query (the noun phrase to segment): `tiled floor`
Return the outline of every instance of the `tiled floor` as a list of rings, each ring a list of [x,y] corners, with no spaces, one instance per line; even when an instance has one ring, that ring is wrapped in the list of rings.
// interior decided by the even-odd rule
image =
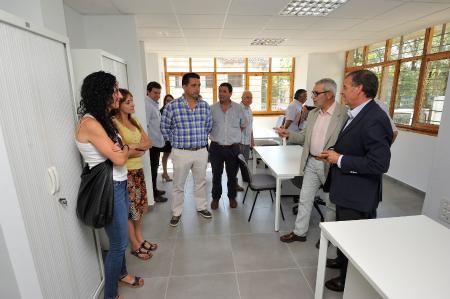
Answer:
[[[197,215],[192,197],[192,178],[190,176],[187,183],[187,198],[180,225],[174,229],[168,225],[171,216],[170,203],[172,183],[159,183],[162,190],[167,190],[169,203],[156,204],[149,214],[145,216],[143,230],[145,238],[160,245],[150,261],[142,261],[127,253],[127,264],[130,273],[145,277],[145,286],[137,289],[120,288],[119,293],[126,298],[181,299],[223,299],[239,298],[246,299],[286,299],[293,298],[300,299],[313,298],[318,251],[314,246],[319,237],[318,220],[317,212],[313,211],[308,239],[305,243],[295,242],[288,245],[279,241],[279,235],[292,230],[295,218],[291,211],[293,203],[291,198],[281,198],[287,220],[281,222],[279,233],[273,231],[274,209],[269,195],[263,193],[257,202],[251,223],[247,222],[253,199],[253,194],[242,204],[243,193],[239,193],[238,208],[230,210],[226,196],[222,197],[219,209],[213,212],[213,218],[208,220]],[[424,198],[423,194],[411,190],[389,179],[384,179],[384,199],[378,210],[380,217],[387,217],[420,214]],[[325,298],[342,298],[341,294],[325,290]],[[207,184],[207,193],[210,201],[211,181],[211,173],[208,169]],[[328,269],[326,275],[332,277],[338,275],[337,271]],[[334,257],[336,250],[329,250],[330,257]]]

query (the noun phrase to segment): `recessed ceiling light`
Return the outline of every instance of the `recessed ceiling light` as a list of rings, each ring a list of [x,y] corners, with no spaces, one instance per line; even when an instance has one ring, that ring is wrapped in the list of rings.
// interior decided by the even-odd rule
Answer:
[[[287,5],[279,14],[283,16],[290,16],[294,15],[303,16],[325,16],[347,2],[349,0],[293,0],[287,4]]]
[[[277,46],[279,45],[287,39],[285,38],[255,38],[251,43],[252,46]]]

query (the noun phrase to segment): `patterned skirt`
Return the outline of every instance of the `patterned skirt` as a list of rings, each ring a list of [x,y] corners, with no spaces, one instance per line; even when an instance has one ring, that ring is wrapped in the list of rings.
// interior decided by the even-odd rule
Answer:
[[[145,181],[144,172],[142,168],[140,169],[128,170],[128,189],[130,205],[129,208],[129,214],[128,218],[131,220],[140,220],[143,214],[147,211],[148,207],[147,192]]]

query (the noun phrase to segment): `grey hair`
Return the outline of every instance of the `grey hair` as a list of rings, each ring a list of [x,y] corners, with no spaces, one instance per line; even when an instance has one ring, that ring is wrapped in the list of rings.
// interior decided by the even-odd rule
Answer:
[[[333,95],[336,96],[337,86],[336,82],[332,79],[328,78],[324,78],[314,83],[317,84],[323,84],[325,89],[326,90],[332,92]]]

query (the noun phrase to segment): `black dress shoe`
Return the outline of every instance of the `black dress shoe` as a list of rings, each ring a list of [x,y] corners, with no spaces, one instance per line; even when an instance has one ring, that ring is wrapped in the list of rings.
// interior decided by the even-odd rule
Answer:
[[[339,269],[341,268],[341,264],[337,261],[337,257],[336,259],[327,259],[326,263],[326,267],[329,268],[335,269]]]
[[[154,201],[160,203],[167,202],[168,198],[162,196],[158,196],[154,198]]]
[[[156,193],[157,196],[161,196],[165,194],[166,192],[167,191],[157,190]]]
[[[343,292],[345,287],[345,283],[342,281],[341,277],[337,277],[330,280],[326,281],[325,286],[330,290],[337,292]]]

